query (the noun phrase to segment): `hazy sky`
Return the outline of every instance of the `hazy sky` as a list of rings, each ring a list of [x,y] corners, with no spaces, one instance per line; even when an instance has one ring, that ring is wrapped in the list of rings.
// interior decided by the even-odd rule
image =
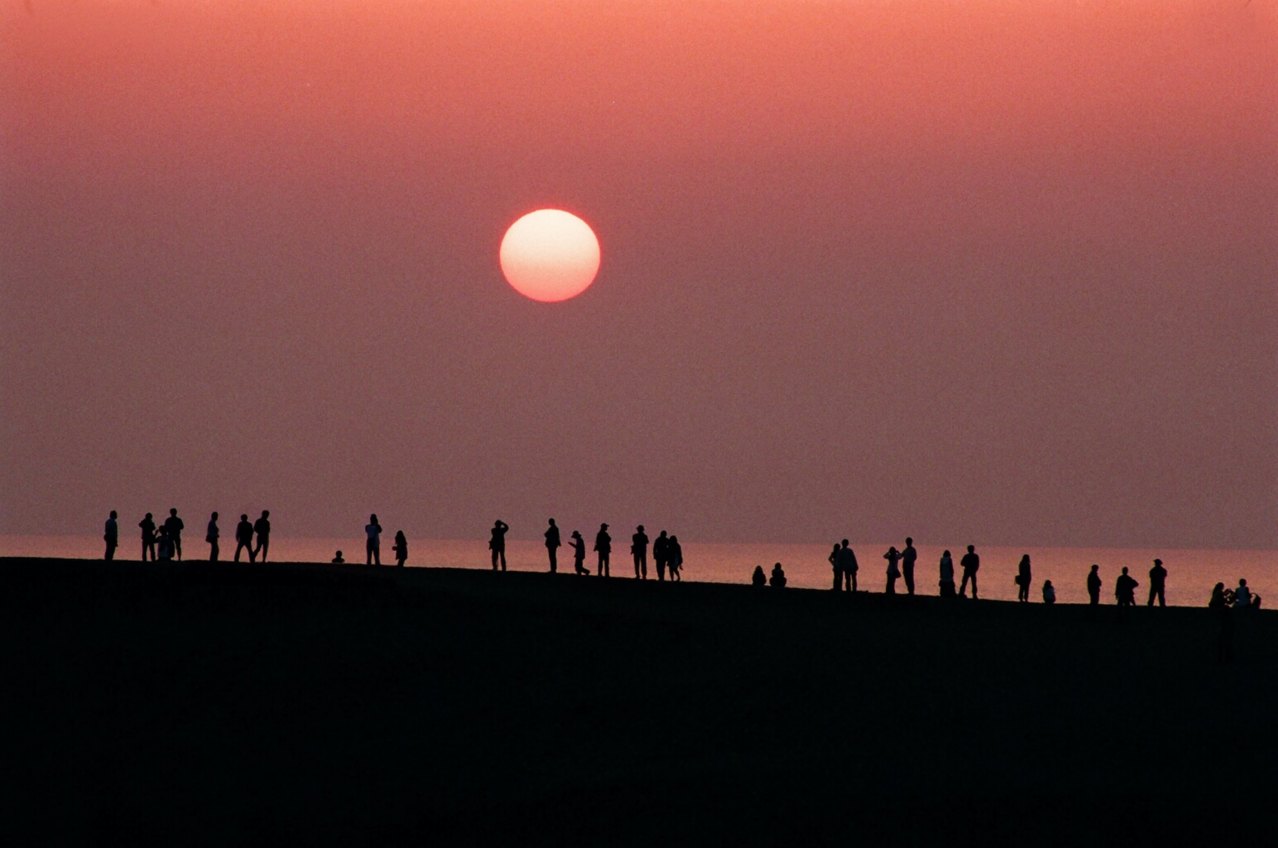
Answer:
[[[1278,3],[1274,1],[709,0],[588,2],[0,0],[0,533],[95,532],[110,507],[129,520],[176,505],[191,519],[271,509],[278,535],[357,535],[369,511],[413,537],[483,537],[497,516],[531,538],[552,514],[568,527],[670,526],[687,540],[798,541],[915,537],[926,542],[1278,547]],[[541,205],[570,209],[595,227],[604,257],[596,284],[574,301],[541,305],[519,296],[501,278],[496,252],[506,226]]]

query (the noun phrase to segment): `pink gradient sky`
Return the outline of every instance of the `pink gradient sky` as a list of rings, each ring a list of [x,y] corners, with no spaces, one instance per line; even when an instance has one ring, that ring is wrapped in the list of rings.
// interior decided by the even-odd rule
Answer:
[[[549,514],[568,527],[670,526],[686,539],[806,541],[914,536],[930,543],[1278,547],[1278,2],[1243,2],[918,2],[789,0],[654,2],[175,2],[2,0],[0,33],[0,533],[84,532],[115,507],[127,521],[177,505],[189,521],[271,508],[278,534],[332,535],[360,527],[370,510],[412,537],[479,537],[501,516],[518,536],[537,536]],[[538,206],[566,207],[593,223],[604,258],[595,286],[567,304],[534,304],[502,282],[496,248],[512,220]]]

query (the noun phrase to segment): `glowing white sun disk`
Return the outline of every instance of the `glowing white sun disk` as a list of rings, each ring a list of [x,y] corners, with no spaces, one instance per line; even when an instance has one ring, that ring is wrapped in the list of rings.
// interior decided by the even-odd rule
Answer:
[[[544,302],[562,301],[578,295],[592,284],[600,264],[600,245],[594,233],[582,219],[566,211],[555,209],[539,209],[520,218],[509,227],[501,243],[499,257],[504,276],[515,290],[531,299]]]

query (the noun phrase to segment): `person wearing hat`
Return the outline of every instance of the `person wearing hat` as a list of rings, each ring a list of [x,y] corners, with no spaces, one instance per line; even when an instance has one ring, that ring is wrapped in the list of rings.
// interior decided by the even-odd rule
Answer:
[[[1162,560],[1155,558],[1153,566],[1149,572],[1150,582],[1148,601],[1147,606],[1153,607],[1156,596],[1160,607],[1165,607],[1165,582],[1167,571],[1162,564]]]
[[[602,523],[596,537],[594,549],[598,554],[597,574],[605,577],[610,576],[610,561],[611,539],[610,535],[607,531],[609,524]]]

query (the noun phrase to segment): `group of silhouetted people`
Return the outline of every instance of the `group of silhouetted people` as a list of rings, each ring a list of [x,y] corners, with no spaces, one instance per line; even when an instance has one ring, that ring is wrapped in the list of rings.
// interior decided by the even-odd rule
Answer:
[[[636,580],[648,579],[648,557],[650,545],[657,580],[664,582],[668,573],[671,581],[679,583],[684,560],[682,549],[677,537],[662,529],[655,540],[650,540],[643,525],[638,525],[632,537],[631,552]],[[611,577],[611,556],[613,540],[607,523],[601,523],[592,547],[596,555],[596,576]],[[510,526],[498,519],[491,530],[489,545],[491,553],[492,570],[506,571],[505,546],[505,535]],[[549,518],[547,528],[543,535],[551,574],[558,573],[558,549],[563,546],[560,530],[554,518]],[[585,540],[579,530],[572,530],[568,544],[572,551],[575,575],[587,576],[591,573],[584,563],[587,555]]]
[[[168,517],[158,526],[149,511],[138,524],[141,535],[141,557],[143,561],[157,561],[182,560],[182,535],[185,525],[176,508],[170,508]],[[264,563],[268,554],[271,528],[268,510],[263,510],[256,522],[250,523],[246,514],[242,515],[236,530],[237,545],[234,559],[238,562],[242,551],[247,551],[251,562],[260,557]],[[105,560],[113,560],[119,541],[118,513],[112,509],[104,526]],[[209,561],[218,561],[220,552],[219,541],[218,512],[212,512],[208,523],[205,540],[209,545]]]

